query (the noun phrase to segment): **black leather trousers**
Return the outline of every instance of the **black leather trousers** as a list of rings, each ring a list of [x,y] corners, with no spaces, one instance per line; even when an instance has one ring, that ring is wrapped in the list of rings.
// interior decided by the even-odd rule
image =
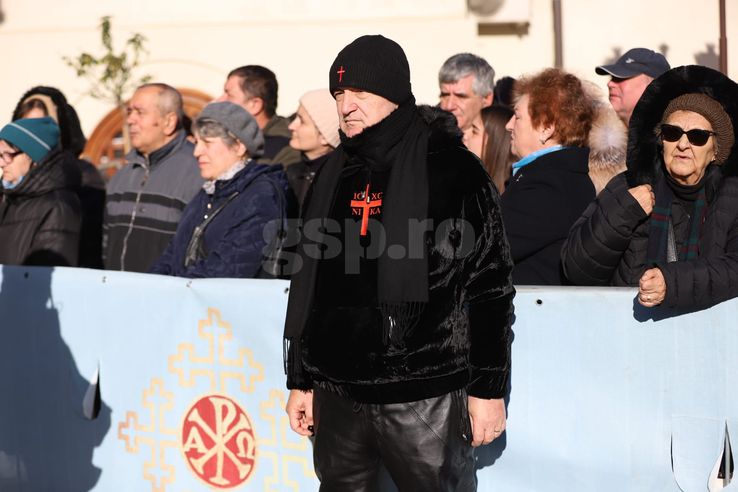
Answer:
[[[326,390],[315,389],[313,404],[315,433],[314,444],[314,464],[323,492],[352,492],[377,490],[377,476],[381,463],[385,466],[400,491],[476,491],[476,483],[466,391],[460,390],[438,397],[413,402],[390,404],[360,404]]]

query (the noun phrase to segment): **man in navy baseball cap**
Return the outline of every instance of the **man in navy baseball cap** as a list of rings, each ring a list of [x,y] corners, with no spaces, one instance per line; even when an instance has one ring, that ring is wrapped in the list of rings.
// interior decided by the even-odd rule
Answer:
[[[610,75],[611,79],[608,85],[609,99],[613,108],[623,122],[627,126],[634,108],[643,93],[652,80],[670,69],[670,65],[662,54],[653,51],[645,48],[633,48],[625,53],[613,64],[596,66],[596,73],[600,75]]]

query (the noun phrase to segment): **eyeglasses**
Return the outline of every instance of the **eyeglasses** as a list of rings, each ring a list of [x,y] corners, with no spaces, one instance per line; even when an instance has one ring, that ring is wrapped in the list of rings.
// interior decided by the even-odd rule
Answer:
[[[682,135],[686,133],[689,143],[696,146],[702,146],[706,144],[711,135],[716,135],[716,133],[708,130],[700,129],[692,129],[688,131],[683,130],[681,127],[668,124],[662,124],[660,128],[660,134],[663,140],[669,142],[676,142],[680,140]]]
[[[15,157],[23,152],[19,150],[20,151],[10,152],[0,152],[0,158],[7,163],[11,163],[12,161]]]

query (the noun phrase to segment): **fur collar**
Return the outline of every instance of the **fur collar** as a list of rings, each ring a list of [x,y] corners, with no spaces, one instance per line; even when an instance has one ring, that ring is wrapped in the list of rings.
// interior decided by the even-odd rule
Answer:
[[[628,133],[627,164],[627,178],[630,186],[648,183],[653,184],[662,172],[660,151],[661,147],[655,132],[656,126],[660,123],[664,111],[671,100],[685,93],[702,93],[714,99],[721,104],[731,119],[735,135],[735,141],[738,142],[738,84],[719,72],[703,66],[692,65],[678,67],[668,71],[656,79],[649,85],[636,106],[630,121]],[[738,145],[734,143],[727,160],[722,166],[723,176],[738,175]]]
[[[427,105],[419,105],[417,108],[420,116],[429,126],[430,130],[429,145],[428,152],[437,152],[450,147],[454,147],[463,146],[461,130],[458,128],[455,117],[450,113],[439,108]]]

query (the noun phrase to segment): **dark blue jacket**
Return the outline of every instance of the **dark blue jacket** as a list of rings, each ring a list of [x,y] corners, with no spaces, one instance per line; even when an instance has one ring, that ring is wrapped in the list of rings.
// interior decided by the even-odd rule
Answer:
[[[203,189],[190,201],[184,210],[175,235],[160,258],[156,262],[149,272],[182,277],[197,278],[229,277],[234,278],[252,278],[257,275],[262,263],[265,246],[277,230],[276,225],[281,217],[287,217],[280,207],[286,205],[285,193],[287,189],[287,181],[281,166],[262,165],[252,161],[228,181],[216,181],[214,195],[208,195]],[[185,268],[186,250],[195,228],[201,223],[237,190],[238,195],[228,203],[208,225],[204,233],[204,242],[206,257]],[[266,234],[266,239],[264,230],[268,222],[275,221]],[[277,193],[274,184],[282,191],[282,198]]]
[[[588,174],[588,163],[589,149],[582,147],[565,147],[559,150],[540,156],[519,170],[510,180],[501,199],[502,215],[514,265],[512,277],[514,285],[562,285],[566,283],[561,268],[560,252],[571,227],[596,195],[594,186]]]

